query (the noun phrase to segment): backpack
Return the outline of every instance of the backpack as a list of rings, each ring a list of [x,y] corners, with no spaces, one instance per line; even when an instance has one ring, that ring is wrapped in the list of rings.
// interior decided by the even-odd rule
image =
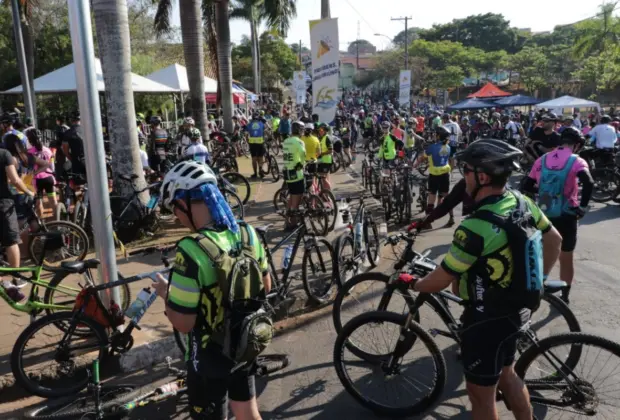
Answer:
[[[492,223],[505,231],[508,238],[512,255],[513,271],[512,280],[508,288],[494,287],[488,287],[483,300],[497,302],[502,307],[495,309],[507,310],[526,308],[534,311],[538,309],[544,291],[543,280],[543,261],[542,234],[539,229],[525,198],[519,193],[511,190],[517,201],[517,205],[511,213],[506,216],[499,215],[489,210],[477,210],[472,217]]]
[[[576,155],[572,155],[568,160],[563,168],[558,170],[548,169],[546,165],[546,159],[547,155],[543,155],[541,163],[541,174],[539,182],[538,197],[537,203],[546,216],[552,218],[560,217],[564,213],[568,212],[569,203],[564,194],[564,188],[569,173],[577,157]]]
[[[239,223],[241,239],[237,246],[229,251],[223,250],[207,233],[199,233],[196,238],[197,242],[210,259],[216,272],[217,282],[222,293],[221,304],[224,310],[223,321],[213,327],[209,339],[222,347],[222,353],[227,357],[237,363],[251,363],[265,350],[272,340],[274,331],[271,315],[265,310],[264,286],[262,280],[262,271],[255,257],[255,251],[249,226],[244,223]],[[204,329],[208,326],[198,324]]]

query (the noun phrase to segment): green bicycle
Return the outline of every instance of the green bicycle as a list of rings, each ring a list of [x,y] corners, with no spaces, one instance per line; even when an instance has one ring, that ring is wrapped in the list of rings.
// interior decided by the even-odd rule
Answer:
[[[44,240],[40,252],[41,252],[38,265],[15,268],[16,267],[0,266],[0,279],[10,277],[26,281],[30,284],[30,291],[24,299],[17,300],[11,286],[0,286],[0,297],[16,311],[29,314],[31,323],[35,320],[37,316],[43,312],[49,315],[58,311],[71,310],[78,295],[82,289],[81,284],[74,287],[60,283],[70,274],[80,272],[75,269],[83,264],[92,265],[94,260],[62,262],[59,267],[54,270],[55,274],[51,280],[44,279],[45,273],[43,262],[47,253],[56,252],[65,246],[63,235],[57,232],[39,232],[31,235]],[[129,287],[121,289],[122,303],[122,308],[126,309],[131,301]],[[42,297],[40,294],[41,289],[46,289]],[[86,278],[88,284],[93,280]]]

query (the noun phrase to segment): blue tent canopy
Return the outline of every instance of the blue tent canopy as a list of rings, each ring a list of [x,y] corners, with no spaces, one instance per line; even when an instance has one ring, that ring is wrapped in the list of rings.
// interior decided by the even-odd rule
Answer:
[[[471,98],[452,105],[448,107],[448,110],[468,110],[477,109],[492,108],[496,107],[496,104],[490,101],[485,101],[475,98]]]
[[[502,98],[494,101],[495,104],[503,107],[518,106],[536,105],[543,102],[545,100],[535,98],[533,97],[519,94],[508,97]]]

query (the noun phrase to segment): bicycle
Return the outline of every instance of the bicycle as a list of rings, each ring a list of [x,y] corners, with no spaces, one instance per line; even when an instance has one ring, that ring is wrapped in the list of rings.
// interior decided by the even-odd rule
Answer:
[[[261,176],[264,176],[270,173],[273,179],[273,182],[277,182],[280,178],[280,173],[278,164],[274,156],[272,156],[268,148],[265,146],[265,154],[263,158],[263,162],[259,169]]]
[[[445,384],[447,374],[445,358],[433,338],[438,332],[431,329],[430,334],[414,320],[415,312],[431,295],[420,293],[416,299],[409,295],[410,279],[399,276],[394,284],[411,306],[407,315],[383,311],[376,311],[362,314],[349,321],[339,334],[334,347],[334,362],[339,379],[347,391],[362,405],[377,414],[397,418],[421,414],[438,400]],[[530,392],[530,402],[535,406],[544,405],[547,411],[555,408],[585,416],[595,416],[601,408],[607,393],[599,393],[590,379],[583,379],[591,373],[612,372],[618,367],[611,370],[597,366],[578,369],[578,365],[592,354],[596,364],[601,360],[608,362],[614,355],[620,365],[620,345],[595,335],[573,332],[550,336],[540,340],[532,330],[530,321],[520,329],[520,337],[517,347],[520,354],[515,365],[515,371],[524,381]],[[399,407],[388,407],[384,401],[377,401],[357,387],[357,380],[351,376],[344,365],[347,349],[359,359],[353,363],[358,370],[365,365],[375,373],[389,377],[391,401],[405,401]],[[387,344],[388,351],[370,349],[380,354],[351,351],[352,336],[363,326],[376,325],[381,329],[384,343],[388,342],[385,332],[391,325],[397,328],[393,345]],[[398,398],[395,394],[397,380],[411,370],[415,370],[417,377],[405,381],[408,389],[407,398]],[[415,369],[408,369],[404,356],[418,343],[417,353],[424,346],[430,355],[414,358]],[[618,397],[610,397],[610,413],[613,418],[617,410],[616,405]],[[458,339],[460,332],[457,323],[451,330],[450,336]],[[559,394],[556,400],[546,396],[543,392],[555,392]],[[380,380],[365,378],[364,383],[372,382],[377,388]],[[430,374],[432,378],[429,386],[421,383]],[[426,375],[421,375],[425,361],[429,365]],[[371,335],[367,332],[359,335],[359,340]],[[413,401],[412,395],[416,391],[421,395]],[[504,399],[500,389],[497,396],[498,400]],[[526,379],[529,373],[535,375],[536,379]],[[610,353],[609,357],[601,356],[603,350]],[[550,368],[541,368],[542,363],[548,363]],[[442,305],[441,300],[434,299]],[[570,350],[564,349],[568,345]],[[542,361],[536,362],[539,357]]]
[[[44,397],[60,397],[78,392],[88,385],[87,367],[91,362],[85,361],[90,355],[104,363],[110,354],[127,352],[133,345],[132,331],[138,327],[139,322],[155,300],[157,295],[153,293],[140,312],[132,318],[126,328],[122,328],[122,309],[111,304],[111,310],[104,309],[99,293],[121,286],[129,298],[128,284],[148,278],[154,278],[156,274],[168,272],[169,268],[161,269],[125,278],[110,283],[95,285],[90,270],[98,268],[99,260],[93,259],[65,264],[64,276],[72,273],[84,275],[89,280],[80,293],[81,305],[76,305],[73,311],[61,311],[52,313],[33,322],[18,336],[11,354],[11,367],[17,383],[32,394]],[[170,266],[165,254],[176,246],[162,248],[152,247],[133,252],[129,255],[145,255],[160,252],[165,267]],[[43,347],[44,354],[38,354],[34,349],[26,349],[30,339],[44,336],[47,341]],[[48,340],[55,335],[44,331],[47,326],[54,326],[52,333],[58,330],[62,333],[60,339],[53,344]],[[42,367],[39,363],[50,360],[57,362],[59,366],[51,368]],[[25,371],[29,367],[34,369],[29,372]],[[35,366],[30,366],[31,359]]]
[[[346,226],[346,230],[337,238],[334,249],[334,252],[337,257],[337,269],[340,284],[343,284],[359,272],[360,268],[367,260],[372,268],[376,266],[380,258],[380,247],[378,230],[371,211],[366,209],[366,205],[364,201],[364,196],[359,196],[359,206],[353,219],[353,221]],[[346,199],[349,203],[353,199]]]
[[[400,241],[406,242],[405,248],[394,265],[395,273],[390,276],[384,273],[370,272],[357,275],[342,285],[334,300],[332,315],[335,330],[339,333],[343,330],[343,326],[357,314],[375,310],[402,313],[406,309],[412,314],[416,323],[421,321],[419,309],[425,304],[438,315],[449,331],[432,328],[430,334],[444,336],[458,341],[458,323],[450,312],[448,301],[461,305],[465,302],[462,299],[451,293],[443,291],[431,294],[420,294],[413,305],[414,296],[410,290],[404,296],[396,286],[396,280],[402,271],[422,277],[428,274],[436,268],[437,264],[428,257],[429,251],[421,254],[413,249],[417,235],[413,233],[401,233],[388,237],[384,245],[396,246]],[[560,281],[547,281],[542,299],[551,309],[548,314],[540,309],[532,315],[536,326],[542,327],[549,323],[546,318],[561,318],[562,331],[574,332],[581,332],[578,320],[568,306],[556,295],[566,284]],[[348,342],[349,349],[361,357],[353,342]]]
[[[329,300],[336,276],[336,268],[334,264],[334,252],[330,243],[325,239],[310,233],[305,223],[302,223],[273,247],[268,248],[266,236],[272,224],[254,228],[264,248],[266,257],[269,264],[269,272],[271,276],[271,291],[267,296],[271,313],[275,313],[280,304],[288,298],[290,285],[297,277],[291,275],[294,260],[301,245],[304,249],[301,266],[301,279],[307,296],[314,304],[324,304]],[[296,238],[292,245],[288,245],[284,257],[289,256],[282,259],[282,275],[280,276],[273,259],[274,254],[294,237]],[[187,352],[187,336],[174,329],[174,337],[183,354]],[[311,211],[307,210],[297,210],[294,215],[305,219]],[[318,286],[316,290],[310,284],[311,275],[316,275]],[[325,259],[321,253],[321,247],[329,253],[329,261]]]

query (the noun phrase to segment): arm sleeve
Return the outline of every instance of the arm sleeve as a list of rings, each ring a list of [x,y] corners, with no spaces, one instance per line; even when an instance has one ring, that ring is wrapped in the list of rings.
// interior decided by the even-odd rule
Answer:
[[[452,275],[459,276],[469,270],[482,254],[484,247],[484,238],[467,227],[467,221],[464,221],[455,232],[451,246],[447,254],[441,264],[442,268]]]
[[[466,184],[464,179],[463,179],[457,183],[450,192],[443,200],[439,206],[434,209],[426,218],[426,223],[431,223],[438,219],[442,218],[463,201],[464,196],[466,193]]]
[[[536,194],[538,190],[536,186],[537,181],[529,176],[527,176],[523,181],[521,190],[523,193],[530,194]]]
[[[185,239],[179,242],[175,259],[175,263],[170,277],[167,304],[176,312],[187,314],[194,314],[198,312],[199,301],[200,297],[199,274],[199,269],[197,265],[185,250],[185,247],[192,239]]]
[[[581,197],[580,206],[583,207],[587,206],[590,200],[593,190],[594,184],[593,179],[588,169],[584,169],[577,173],[577,178],[581,181],[582,185]]]

